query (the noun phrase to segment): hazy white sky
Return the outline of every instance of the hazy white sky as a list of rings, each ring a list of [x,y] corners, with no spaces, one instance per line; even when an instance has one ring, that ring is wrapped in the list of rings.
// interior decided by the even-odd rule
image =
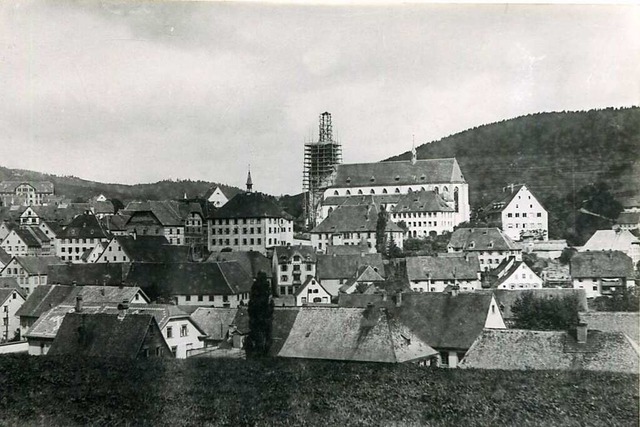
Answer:
[[[76,176],[99,181],[126,183],[151,182],[166,178],[202,179],[243,186],[249,162],[256,190],[278,195],[301,192],[303,142],[317,137],[318,114],[330,111],[346,162],[377,161],[410,149],[413,133],[418,145],[478,125],[530,113],[640,104],[640,14],[637,6],[432,5],[392,6],[309,6],[175,2],[168,3],[8,1],[0,4],[0,165]]]

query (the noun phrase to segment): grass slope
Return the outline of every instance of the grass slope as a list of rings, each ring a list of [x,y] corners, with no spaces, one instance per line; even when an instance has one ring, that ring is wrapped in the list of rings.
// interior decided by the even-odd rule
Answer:
[[[614,194],[621,199],[640,195],[640,107],[615,109],[593,110],[583,112],[559,112],[534,114],[473,128],[418,147],[418,158],[435,158],[456,157],[469,184],[471,204],[476,207],[483,206],[491,200],[496,191],[509,184],[526,183],[543,201],[551,197],[564,198],[573,188],[577,190],[593,182],[603,181],[609,184]],[[407,152],[388,160],[410,159],[411,154]]]
[[[117,362],[22,356],[1,356],[0,361],[0,425],[316,425],[321,426],[368,425],[493,425],[545,426],[566,425],[638,425],[638,376],[577,372],[526,372],[451,370],[434,370],[408,365],[355,364],[311,361],[270,360],[256,361],[196,359],[185,360]]]

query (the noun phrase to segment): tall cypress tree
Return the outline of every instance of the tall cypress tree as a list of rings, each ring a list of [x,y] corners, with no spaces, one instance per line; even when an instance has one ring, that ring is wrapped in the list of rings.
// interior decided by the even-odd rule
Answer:
[[[260,271],[255,279],[250,292],[250,298],[248,306],[249,324],[250,329],[246,344],[247,355],[257,357],[267,355],[271,344],[273,305],[271,298],[271,290],[268,282],[266,273]]]
[[[379,210],[376,226],[376,249],[378,253],[385,253],[385,248],[386,244],[385,239],[385,233],[388,219],[386,211],[384,207],[381,207],[380,212]]]

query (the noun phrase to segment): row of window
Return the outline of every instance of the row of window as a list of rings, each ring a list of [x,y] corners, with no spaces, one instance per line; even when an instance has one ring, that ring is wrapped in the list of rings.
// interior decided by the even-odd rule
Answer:
[[[253,239],[255,238],[242,238],[242,246],[253,245],[262,245],[262,238]],[[218,239],[218,246],[231,246],[231,240],[229,239]],[[239,246],[240,239],[236,238],[237,239],[233,239],[233,246]],[[216,247],[216,239],[211,239],[211,245]]]
[[[243,225],[250,224],[261,224],[261,219],[257,218],[244,218],[242,219],[218,219],[212,220],[214,225],[236,225],[243,224]],[[282,225],[290,221],[287,221],[282,218],[264,218],[264,220],[267,225],[271,224],[276,225]]]
[[[289,280],[289,276],[287,275],[281,275],[280,278],[280,282],[283,283],[287,283]],[[295,273],[292,277],[292,281],[297,282],[301,282],[301,275],[295,275]],[[307,275],[305,279],[306,280],[314,276],[312,275]]]
[[[520,215],[520,213],[516,212],[515,215],[516,218],[520,217],[520,216],[524,218],[527,217],[527,213],[525,212]],[[507,213],[507,217],[510,218],[514,217],[514,214],[512,213]],[[537,212],[536,215],[536,217],[542,217],[542,213],[541,212]],[[532,212],[530,216],[531,217],[533,217],[534,216]]]
[[[195,295],[193,296],[195,299],[196,297],[198,302],[202,302],[205,300],[205,296],[208,297],[208,301],[212,302],[216,299],[214,295]],[[236,301],[240,301],[241,299],[245,299],[249,297],[249,293],[243,293],[239,294],[236,294]],[[229,302],[229,299],[230,300],[228,295],[222,295],[222,298],[223,302]],[[189,302],[193,300],[192,299],[192,295],[186,295],[185,297],[185,301]]]
[[[187,324],[183,324],[181,325],[180,326],[180,337],[187,337],[188,335],[188,326]],[[169,325],[166,329],[166,337],[169,338],[173,338],[173,327]]]
[[[212,229],[212,235],[218,234],[222,235],[223,234],[239,234],[239,228],[235,227],[237,228]],[[253,227],[248,228],[244,227],[241,234],[245,235],[248,234],[262,234],[262,228],[260,227],[255,228]],[[271,228],[269,228],[269,232],[271,233]]]
[[[288,271],[288,265],[286,264],[282,264],[281,266],[280,264],[280,269],[283,273],[284,272]],[[313,264],[312,263],[308,263],[306,264],[305,265],[305,270],[308,271],[312,271]],[[292,266],[293,267],[293,271],[300,271],[301,269],[301,264],[297,264]]]
[[[436,193],[440,193],[440,188],[436,186],[433,189],[428,191],[433,191]],[[400,194],[401,192],[400,188],[396,187],[393,191],[396,194]],[[445,193],[449,192],[448,186],[444,186],[441,190]],[[380,193],[381,194],[388,194],[388,190],[384,187]],[[352,195],[351,190],[347,189],[344,194],[348,196]],[[356,193],[358,195],[363,195],[364,193],[362,189],[358,189]],[[340,192],[338,190],[334,190],[333,195],[336,196],[340,196]],[[374,188],[369,190],[369,194],[377,194]],[[407,190],[408,194],[414,191],[410,186]],[[419,191],[426,191],[425,187],[420,187]],[[458,187],[454,187],[454,193],[458,193]],[[349,180],[346,182],[350,182]]]
[[[518,223],[512,224],[514,223],[510,224],[507,224],[507,228],[520,228],[524,229],[527,228],[527,223],[521,223],[523,224]],[[529,228],[534,229],[542,229],[543,227],[541,223],[536,223],[534,224],[529,224]]]

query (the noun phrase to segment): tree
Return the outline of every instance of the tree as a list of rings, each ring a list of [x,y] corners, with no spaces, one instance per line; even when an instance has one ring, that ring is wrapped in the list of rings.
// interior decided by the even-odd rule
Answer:
[[[251,288],[248,307],[249,323],[249,334],[246,343],[246,347],[247,355],[252,357],[267,356],[271,343],[273,308],[273,303],[271,297],[271,292],[266,273],[260,270]]]
[[[571,259],[577,252],[578,251],[574,248],[569,247],[563,249],[561,255],[558,259],[561,265],[568,265]]]
[[[514,327],[520,329],[543,330],[568,330],[576,327],[579,322],[579,314],[580,304],[578,299],[575,295],[560,297],[537,297],[531,292],[526,292],[514,302],[511,310],[515,318]]]
[[[593,310],[598,311],[632,312],[636,312],[640,311],[640,294],[635,286],[633,287],[626,287],[619,290],[615,290],[611,295],[598,297],[594,299],[592,306]]]
[[[386,239],[386,228],[388,220],[387,214],[385,208],[382,206],[378,214],[376,226],[376,248],[378,253],[385,253]]]

